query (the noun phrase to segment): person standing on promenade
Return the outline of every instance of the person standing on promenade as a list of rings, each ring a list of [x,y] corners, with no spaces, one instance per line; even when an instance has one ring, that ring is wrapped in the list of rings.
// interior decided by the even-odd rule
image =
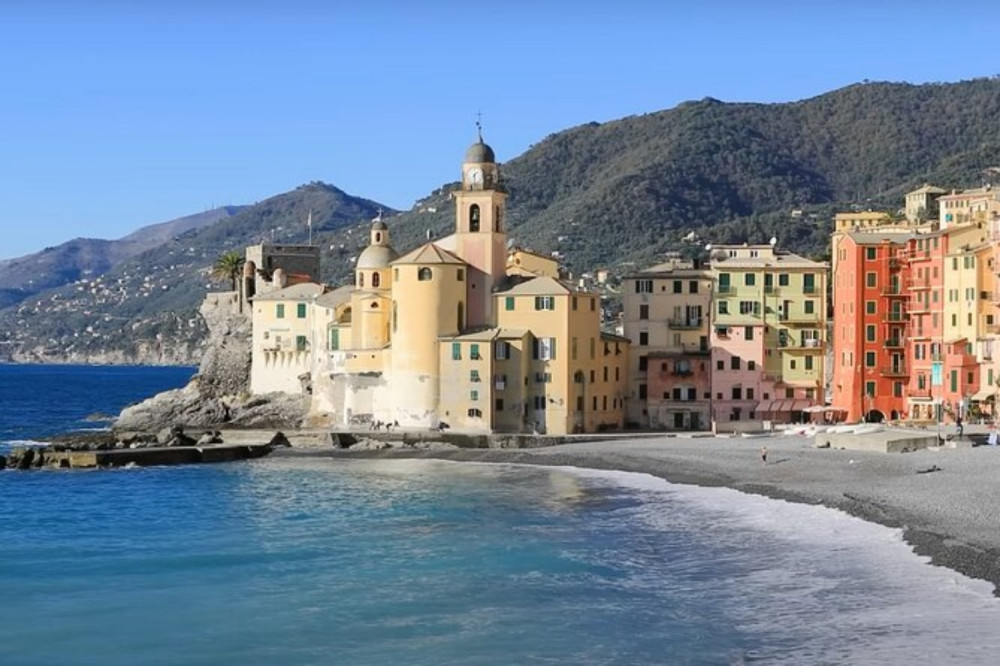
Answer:
[[[963,436],[964,426],[963,421],[961,415],[956,417],[957,434],[957,438],[961,438]]]
[[[767,449],[766,445],[762,446],[760,451],[762,463],[766,465],[767,461]]]

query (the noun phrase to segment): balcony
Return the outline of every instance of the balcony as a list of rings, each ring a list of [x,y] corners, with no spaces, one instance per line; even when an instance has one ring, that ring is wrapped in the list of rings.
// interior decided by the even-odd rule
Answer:
[[[882,288],[881,295],[885,297],[896,298],[904,298],[908,296],[908,292],[903,290],[899,285],[891,285]]]
[[[669,373],[673,376],[684,377],[690,376],[693,374],[693,370],[689,368],[676,368]]]
[[[778,318],[780,322],[791,324],[815,325],[818,326],[821,322],[821,315],[817,313],[808,314],[804,313],[791,313],[787,314],[779,314]]]
[[[887,314],[886,320],[890,322],[904,322],[909,321],[910,317],[909,312],[893,311]]]
[[[1000,325],[996,324],[989,325],[985,325],[985,333],[988,335],[996,335],[1000,334]]]
[[[701,329],[704,319],[700,318],[682,318],[680,319],[672,319],[668,320],[668,325],[670,329],[685,330]]]
[[[718,287],[717,292],[721,294],[728,294],[735,293],[735,289],[732,285],[728,284],[719,284]]]
[[[912,291],[930,289],[931,287],[929,280],[925,279],[919,280],[911,280],[910,282],[909,289]]]
[[[883,377],[898,378],[908,377],[909,373],[905,364],[901,363],[881,368],[880,373]]]
[[[885,340],[885,347],[888,349],[902,349],[905,345],[905,341],[900,338],[890,338]]]
[[[790,336],[785,338],[779,337],[777,348],[787,350],[796,349],[800,349],[820,351],[824,350],[824,341],[817,339],[809,339],[797,340]]]
[[[921,388],[916,388],[909,390],[909,396],[912,398],[931,399],[931,391],[929,387],[923,387]]]
[[[944,355],[940,353],[934,353],[930,354],[931,363],[942,363],[944,360]]]

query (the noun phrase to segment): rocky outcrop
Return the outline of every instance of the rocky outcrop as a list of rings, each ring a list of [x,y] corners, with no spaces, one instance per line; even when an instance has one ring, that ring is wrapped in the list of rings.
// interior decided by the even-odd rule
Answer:
[[[209,330],[208,342],[198,374],[183,388],[165,392],[123,410],[113,425],[116,432],[158,432],[166,428],[209,429],[224,425],[231,427],[290,429],[300,427],[308,408],[308,396],[278,393],[259,396],[249,396],[249,385],[251,354],[251,330],[249,317],[237,311],[238,300],[209,295],[200,311]]]

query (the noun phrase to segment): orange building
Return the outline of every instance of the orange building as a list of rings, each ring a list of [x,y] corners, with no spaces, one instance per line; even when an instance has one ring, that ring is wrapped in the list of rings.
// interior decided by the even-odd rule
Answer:
[[[835,233],[833,250],[835,270],[833,277],[833,300],[834,304],[832,406],[845,413],[847,421],[898,419],[906,412],[906,387],[911,370],[906,361],[906,345],[910,323],[907,298],[910,267],[906,259],[908,244],[916,237],[913,232],[882,231]]]

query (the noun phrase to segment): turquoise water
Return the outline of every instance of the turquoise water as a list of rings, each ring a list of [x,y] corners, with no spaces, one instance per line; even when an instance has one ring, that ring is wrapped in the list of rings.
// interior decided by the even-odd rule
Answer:
[[[818,507],[794,505],[728,491],[676,486],[642,475],[424,461],[268,459],[223,465],[97,471],[5,472],[0,478],[0,664],[621,664],[860,663],[887,664],[996,663],[1000,611],[988,585],[927,564],[912,554],[896,532]],[[89,384],[101,370],[80,369],[61,381]],[[30,438],[3,408],[3,431]]]

